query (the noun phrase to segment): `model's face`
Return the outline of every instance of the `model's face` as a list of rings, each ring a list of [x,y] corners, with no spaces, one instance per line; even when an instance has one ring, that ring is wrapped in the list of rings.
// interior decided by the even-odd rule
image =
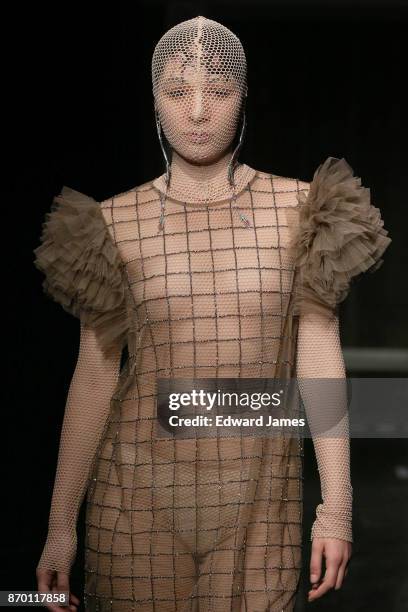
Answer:
[[[219,75],[213,69],[210,74],[206,69],[198,69],[195,62],[187,66],[173,57],[166,65],[161,77],[155,100],[164,133],[172,148],[181,156],[192,163],[203,164],[213,163],[228,151],[236,133],[243,92],[235,80],[226,78],[221,70]]]

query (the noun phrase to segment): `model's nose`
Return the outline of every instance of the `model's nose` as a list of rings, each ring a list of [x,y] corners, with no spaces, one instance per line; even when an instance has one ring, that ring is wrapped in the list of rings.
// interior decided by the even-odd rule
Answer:
[[[191,105],[191,109],[190,113],[191,117],[194,121],[198,121],[207,118],[208,114],[208,105],[206,102],[206,97],[202,89],[198,88],[192,95]]]

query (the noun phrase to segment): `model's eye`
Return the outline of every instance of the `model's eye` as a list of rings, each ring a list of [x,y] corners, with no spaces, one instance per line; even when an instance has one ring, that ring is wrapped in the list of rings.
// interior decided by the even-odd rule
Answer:
[[[216,96],[221,98],[225,98],[231,95],[231,90],[217,90],[213,92]]]
[[[167,90],[166,92],[169,97],[176,98],[181,97],[186,93],[185,90],[181,89],[174,89],[172,90]]]
[[[225,98],[231,95],[231,90],[229,89],[224,88],[220,87],[222,88],[209,88],[207,91],[208,94],[215,97],[220,98]]]

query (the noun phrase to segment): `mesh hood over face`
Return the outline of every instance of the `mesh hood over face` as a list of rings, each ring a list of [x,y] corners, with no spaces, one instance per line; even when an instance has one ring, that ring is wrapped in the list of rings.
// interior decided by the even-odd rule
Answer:
[[[214,164],[233,147],[234,140],[247,93],[247,72],[245,55],[241,42],[229,29],[213,20],[199,16],[193,19],[179,23],[164,34],[155,47],[152,60],[152,79],[155,108],[165,136],[171,148],[181,157],[190,163],[202,165]]]

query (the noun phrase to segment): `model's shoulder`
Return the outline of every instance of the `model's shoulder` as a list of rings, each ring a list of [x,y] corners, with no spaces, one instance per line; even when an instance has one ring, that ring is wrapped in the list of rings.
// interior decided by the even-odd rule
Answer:
[[[254,178],[253,189],[262,192],[274,194],[276,201],[279,206],[297,206],[298,202],[297,194],[302,191],[309,191],[310,184],[307,182],[295,177],[291,177],[270,172],[257,170]]]
[[[154,194],[153,180],[149,180],[142,184],[133,187],[127,190],[114,194],[100,202],[102,208],[105,209],[114,207],[115,208],[125,207],[131,205],[137,204],[150,199]]]

